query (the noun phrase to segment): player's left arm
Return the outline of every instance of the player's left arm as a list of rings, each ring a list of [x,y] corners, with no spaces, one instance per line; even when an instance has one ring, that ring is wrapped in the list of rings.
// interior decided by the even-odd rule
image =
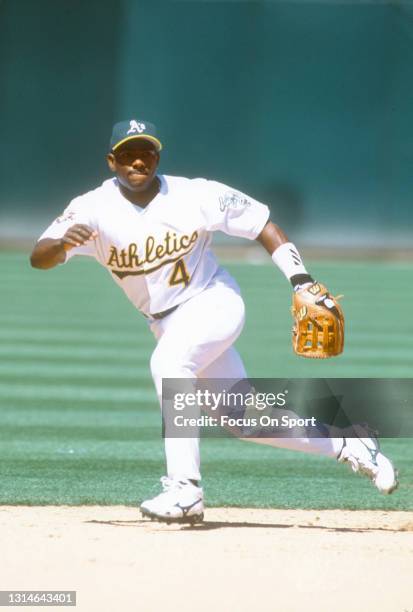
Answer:
[[[343,351],[344,339],[344,317],[342,309],[335,298],[330,295],[326,287],[315,281],[307,271],[297,248],[280,228],[269,220],[256,239],[268,252],[274,262],[291,282],[294,290],[292,313],[294,320],[292,339],[294,351],[300,356],[314,358],[326,358],[338,355]]]
[[[256,239],[266,250],[270,254],[273,261],[280,269],[291,283],[295,291],[303,287],[303,286],[314,282],[313,278],[307,271],[304,265],[300,254],[297,248],[288,238],[282,229],[269,219]]]

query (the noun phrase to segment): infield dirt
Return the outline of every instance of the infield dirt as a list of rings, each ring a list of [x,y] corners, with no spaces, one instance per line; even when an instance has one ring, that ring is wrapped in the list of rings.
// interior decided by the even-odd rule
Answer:
[[[413,610],[413,516],[409,512],[268,510],[228,508],[208,508],[204,524],[195,527],[160,524],[141,519],[138,511],[130,507],[21,507],[1,506],[0,511],[1,571],[0,590],[77,590],[77,610],[84,612],[140,611],[155,612],[166,610],[184,612],[243,612],[249,610],[291,612],[404,612]],[[39,606],[24,608],[39,611]],[[47,607],[54,611],[63,608]]]

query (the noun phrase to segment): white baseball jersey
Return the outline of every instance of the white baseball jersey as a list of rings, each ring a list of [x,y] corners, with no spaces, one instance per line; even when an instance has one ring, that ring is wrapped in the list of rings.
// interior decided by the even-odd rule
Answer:
[[[72,200],[62,215],[53,222],[39,238],[61,238],[70,226],[78,223],[86,224],[98,232],[98,237],[84,246],[73,248],[67,252],[66,261],[75,255],[85,255],[93,257],[108,270],[114,280],[124,291],[132,303],[146,316],[164,311],[187,300],[203,290],[218,270],[218,263],[210,248],[213,231],[221,231],[233,236],[255,239],[262,230],[269,217],[269,210],[267,206],[221,183],[198,178],[194,179],[160,175],[160,192],[144,209],[130,202],[122,195],[116,178],[104,181],[101,186]]]

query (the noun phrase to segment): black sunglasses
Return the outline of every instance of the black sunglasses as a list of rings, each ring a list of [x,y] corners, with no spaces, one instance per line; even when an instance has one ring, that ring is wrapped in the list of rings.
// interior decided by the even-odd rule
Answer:
[[[122,165],[130,165],[137,159],[141,159],[144,163],[148,163],[152,162],[157,155],[156,151],[150,150],[129,149],[116,152],[112,152],[117,162]]]

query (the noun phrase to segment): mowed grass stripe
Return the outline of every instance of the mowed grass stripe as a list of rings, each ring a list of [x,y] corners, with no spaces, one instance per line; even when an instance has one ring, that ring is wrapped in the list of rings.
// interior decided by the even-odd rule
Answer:
[[[107,364],[97,364],[91,363],[86,367],[75,362],[73,364],[61,363],[56,363],[55,360],[50,360],[40,363],[34,360],[27,361],[17,370],[15,363],[0,363],[0,378],[7,377],[11,379],[21,380],[36,376],[40,378],[48,378],[52,376],[57,376],[60,378],[68,378],[73,377],[82,379],[86,379],[93,376],[104,378],[105,381],[110,380],[127,380],[136,381],[141,379],[150,377],[150,373],[149,364],[146,366]]]
[[[25,421],[22,414],[15,420],[1,420],[1,426],[0,439],[9,440],[33,438],[42,439],[51,436],[55,438],[70,436],[76,441],[80,435],[91,439],[99,437],[99,430],[107,438],[119,439],[128,438],[132,430],[133,432],[132,439],[138,439],[143,436],[143,429],[146,436],[149,430],[157,430],[158,438],[161,438],[161,419],[159,411],[153,410],[151,414],[145,414],[145,419],[139,419],[138,408],[135,414],[126,414],[114,412],[111,416],[106,414],[104,419],[99,418],[95,411],[90,414],[84,413],[80,414],[67,412],[53,413],[39,413],[37,420],[30,419],[30,414]],[[61,432],[63,427],[65,431]]]
[[[142,430],[155,427],[161,428],[161,417],[159,405],[152,403],[137,403],[133,410],[123,404],[121,408],[114,407],[109,411],[102,411],[90,404],[86,406],[80,411],[73,407],[62,408],[56,404],[54,410],[38,409],[35,413],[27,407],[14,410],[9,409],[0,412],[0,439],[5,441],[13,442],[16,438],[21,439],[32,433],[33,439],[46,436],[48,432],[59,435],[58,428],[64,427],[73,429],[88,428],[109,430],[120,427],[130,427],[137,430]],[[115,431],[112,437],[117,437]],[[13,435],[9,434],[14,431]]]
[[[81,274],[77,277],[75,281],[71,282],[63,276],[54,274],[52,279],[49,275],[49,278],[44,277],[41,279],[37,278],[33,278],[31,271],[26,272],[21,269],[14,273],[2,271],[2,279],[8,283],[8,285],[20,287],[23,280],[24,281],[25,288],[37,289],[40,285],[48,285],[52,283],[54,287],[66,293],[69,293],[75,297],[77,295],[82,295],[86,292],[91,290],[92,283],[85,278],[84,280]]]
[[[372,363],[378,360],[384,360],[391,362],[389,365],[397,361],[402,363],[413,362],[413,349],[410,347],[397,347],[397,343],[395,346],[389,346],[384,355],[377,350],[378,345],[370,347],[366,347],[365,345],[351,342],[348,342],[346,348],[346,352],[341,359],[341,361],[349,359],[354,360],[369,361]]]
[[[93,461],[100,461],[103,466],[110,465],[111,461],[121,462],[124,467],[132,463],[135,469],[139,469],[139,463],[147,459],[153,461],[156,456],[160,461],[162,457],[162,448],[159,442],[159,432],[154,427],[146,432],[145,440],[140,438],[139,433],[135,432],[127,438],[117,439],[115,436],[111,438],[100,435],[95,438],[84,436],[79,442],[72,437],[63,442],[57,439],[37,438],[34,443],[24,439],[18,440],[16,445],[8,445],[2,443],[5,449],[3,463],[3,474],[7,469],[16,473],[20,467],[26,475],[29,470],[27,466],[27,462],[34,466],[48,462],[58,463],[70,460],[74,462],[89,463]],[[12,456],[19,453],[19,460]]]
[[[142,388],[125,388],[117,386],[95,386],[62,384],[58,385],[47,384],[46,386],[33,384],[21,384],[18,386],[0,382],[0,400],[15,399],[31,399],[35,400],[44,399],[54,399],[58,401],[61,399],[71,398],[77,402],[82,401],[89,401],[96,402],[100,401],[127,402],[134,402],[153,401],[155,396],[155,391]]]
[[[149,336],[142,337],[135,330],[131,330],[127,333],[114,332],[108,333],[105,328],[95,331],[80,331],[76,328],[55,330],[44,327],[43,329],[28,329],[12,328],[0,329],[0,339],[7,341],[19,342],[24,341],[41,341],[49,343],[62,342],[69,344],[84,342],[90,342],[94,344],[112,345],[114,344],[125,345],[144,344],[149,346],[155,344],[154,340]]]
[[[0,412],[0,420],[8,418],[12,421],[14,417],[18,418],[18,415],[22,415],[31,416],[34,420],[37,414],[42,414],[48,412],[52,414],[56,412],[61,413],[65,413],[70,412],[75,414],[74,418],[77,419],[77,413],[81,412],[82,414],[92,410],[98,419],[104,414],[122,414],[131,413],[135,415],[137,409],[140,416],[147,411],[153,412],[154,407],[157,415],[160,410],[159,403],[154,391],[152,400],[141,402],[137,404],[125,402],[114,402],[110,400],[103,400],[98,403],[87,401],[79,402],[73,401],[73,398],[60,398],[58,402],[53,398],[40,399],[32,398],[10,398],[3,402]],[[105,420],[108,418],[104,416]]]
[[[131,321],[115,320],[106,316],[102,317],[96,316],[80,316],[76,320],[65,317],[59,317],[54,314],[52,315],[33,316],[24,313],[16,314],[12,315],[3,314],[0,323],[0,329],[10,329],[17,328],[22,330],[26,329],[31,330],[35,329],[39,330],[43,329],[56,331],[73,329],[78,331],[83,330],[96,332],[96,330],[102,330],[106,333],[115,334],[128,334],[135,333],[148,335],[148,337],[153,338],[145,318],[141,320],[139,316]]]
[[[30,407],[28,402],[19,400],[16,408],[9,408],[0,412],[0,439],[2,444],[29,438],[32,430],[31,436],[33,440],[46,438],[53,433],[54,436],[59,437],[59,428],[72,429],[82,428],[103,429],[115,438],[121,439],[116,432],[110,430],[120,427],[129,427],[136,430],[136,439],[140,440],[145,438],[148,429],[157,428],[157,436],[161,437],[162,422],[159,404],[155,401],[150,401],[130,403],[109,403],[83,402],[78,404],[64,400],[57,402],[52,407],[50,400],[34,412]],[[60,435],[63,440],[67,436],[67,432],[61,431]],[[91,429],[89,437],[94,437]]]
[[[7,357],[9,355],[33,356],[34,359],[37,356],[45,355],[52,359],[54,356],[61,357],[75,357],[81,359],[92,359],[95,357],[104,357],[109,360],[113,360],[114,363],[125,362],[131,363],[134,362],[148,363],[148,352],[137,347],[133,349],[121,346],[110,348],[106,347],[78,346],[73,347],[56,345],[41,345],[37,344],[32,346],[8,344],[2,344],[0,347],[0,357]]]
[[[360,365],[370,367],[374,365],[380,365],[390,367],[397,365],[404,366],[409,363],[413,368],[413,360],[411,354],[408,359],[402,355],[398,355],[395,353],[383,355],[378,355],[375,353],[368,351],[360,351],[350,355],[347,354],[346,361],[355,365]],[[390,358],[392,363],[388,364]]]
[[[409,365],[394,364],[394,366],[388,365],[385,361],[377,365],[367,365],[363,363],[363,368],[355,367],[355,363],[340,363],[340,372],[337,378],[393,378],[397,379],[402,378],[410,378],[413,370],[413,362]],[[334,373],[329,373],[329,377],[334,377]]]
[[[33,385],[38,386],[63,385],[82,388],[89,387],[99,387],[103,385],[106,387],[118,387],[124,389],[133,389],[138,387],[148,389],[153,387],[152,382],[148,376],[140,377],[132,377],[128,379],[115,376],[100,377],[99,375],[73,376],[70,377],[64,376],[45,374],[43,376],[33,375],[32,376],[26,375],[23,377],[17,373],[13,373],[9,375],[0,375],[0,384],[4,385],[19,386],[24,386]]]
[[[149,359],[140,361],[136,359],[131,359],[128,357],[124,359],[117,357],[116,360],[108,359],[107,356],[98,354],[92,358],[87,355],[73,355],[69,357],[65,355],[56,355],[52,350],[43,355],[37,353],[34,359],[32,355],[27,355],[18,353],[7,355],[7,359],[3,359],[3,362],[11,366],[20,367],[22,371],[26,364],[35,363],[42,365],[46,365],[53,362],[57,365],[78,365],[84,368],[90,365],[94,367],[107,366],[118,368],[132,366],[136,365],[137,368],[145,367],[146,363],[149,369]]]

